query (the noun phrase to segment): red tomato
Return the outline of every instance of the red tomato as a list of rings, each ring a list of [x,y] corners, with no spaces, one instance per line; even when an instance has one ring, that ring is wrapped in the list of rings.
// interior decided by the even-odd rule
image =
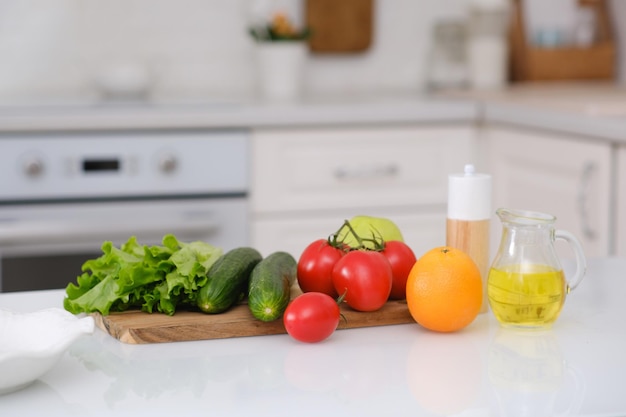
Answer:
[[[338,297],[332,282],[332,270],[337,261],[342,257],[344,253],[341,249],[333,247],[326,239],[320,239],[311,243],[303,252],[299,259],[297,267],[297,278],[299,286],[303,292],[320,292],[328,295],[334,298]]]
[[[357,250],[346,253],[336,264],[333,270],[332,277],[336,291],[341,294],[345,294],[345,301],[352,308],[358,311],[374,311],[379,309],[387,302],[392,286],[392,269],[386,257],[381,252],[364,250]]]
[[[388,260],[391,266],[393,278],[391,292],[389,298],[398,300],[406,298],[406,284],[409,273],[417,260],[415,255],[411,248],[403,242],[399,241],[389,241],[385,243],[385,247],[382,253]]]
[[[329,337],[337,328],[340,318],[340,310],[336,301],[331,297],[326,294],[318,292],[308,292],[300,295],[293,300],[287,307],[283,316],[283,322],[287,333],[295,339],[303,342],[312,343],[319,342]]]

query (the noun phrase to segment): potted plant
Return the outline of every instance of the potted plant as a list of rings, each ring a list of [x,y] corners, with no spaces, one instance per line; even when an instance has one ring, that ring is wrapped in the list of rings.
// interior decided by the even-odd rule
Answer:
[[[249,31],[256,43],[256,48],[260,88],[264,97],[273,100],[293,100],[300,96],[302,85],[303,69],[307,54],[307,48],[306,41],[310,34],[308,29],[297,30],[290,21],[286,14],[279,12],[273,14],[269,22],[259,25],[250,27]]]

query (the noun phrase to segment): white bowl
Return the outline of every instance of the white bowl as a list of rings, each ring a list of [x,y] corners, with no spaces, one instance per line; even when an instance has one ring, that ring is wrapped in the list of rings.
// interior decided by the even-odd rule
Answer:
[[[94,333],[94,321],[92,317],[79,317],[59,308],[52,308],[29,313],[18,313],[0,309],[0,394],[16,391],[27,386],[42,376],[55,366],[67,348],[81,335]]]

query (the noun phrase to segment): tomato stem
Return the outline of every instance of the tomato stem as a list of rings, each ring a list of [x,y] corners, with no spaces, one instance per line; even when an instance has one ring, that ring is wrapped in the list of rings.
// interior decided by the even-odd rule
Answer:
[[[339,296],[336,300],[336,302],[338,305],[342,305],[341,304],[345,298],[345,297],[347,293],[347,289],[346,289],[343,294]]]
[[[338,305],[340,307],[348,291],[347,288],[343,293],[343,294],[339,296],[336,300],[336,302]],[[341,320],[342,318],[344,322],[347,323],[347,320],[343,313],[342,314],[340,310],[340,314]]]

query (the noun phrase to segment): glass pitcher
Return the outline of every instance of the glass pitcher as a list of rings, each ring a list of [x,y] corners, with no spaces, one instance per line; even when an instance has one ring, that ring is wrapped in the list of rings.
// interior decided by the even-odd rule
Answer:
[[[549,327],[559,315],[567,294],[579,284],[586,272],[586,260],[580,243],[575,236],[568,232],[554,229],[555,216],[537,212],[500,208],[496,212],[502,223],[503,228],[500,246],[489,271],[487,283],[487,293],[490,306],[498,321],[504,326],[523,327]],[[576,271],[571,279],[566,279],[553,243],[557,239],[563,239],[571,245],[576,258]]]

